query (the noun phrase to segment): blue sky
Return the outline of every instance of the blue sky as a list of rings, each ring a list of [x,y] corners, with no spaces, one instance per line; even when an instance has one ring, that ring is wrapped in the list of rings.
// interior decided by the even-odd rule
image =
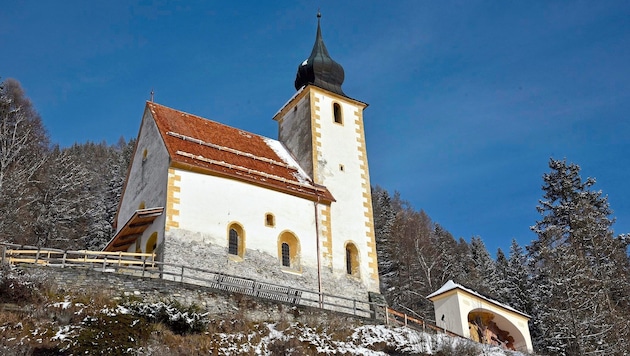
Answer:
[[[309,55],[315,38],[317,8],[321,8],[323,37],[332,57],[345,68],[344,93],[370,104],[364,114],[372,183],[395,191],[458,237],[480,236],[493,254],[499,246],[506,251],[513,237],[525,246],[535,237],[529,229],[539,217],[535,208],[541,196],[542,177],[550,157],[564,158],[581,166],[583,177],[597,177],[596,188],[607,194],[617,222],[614,226],[616,233],[630,232],[630,2],[624,1],[313,1],[13,1],[4,3],[0,12],[0,77],[18,79],[40,113],[53,141],[63,146],[90,141],[115,143],[119,137],[135,138],[145,103],[154,89],[156,102],[276,139],[278,126],[270,119],[295,91],[293,83],[298,65]]]

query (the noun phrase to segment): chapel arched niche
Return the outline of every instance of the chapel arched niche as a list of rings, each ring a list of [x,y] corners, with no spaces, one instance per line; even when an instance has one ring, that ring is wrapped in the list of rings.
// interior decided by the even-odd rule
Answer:
[[[519,329],[509,320],[500,314],[484,309],[479,308],[469,312],[468,317],[468,325],[471,339],[480,343],[498,346],[511,350],[520,350],[526,348],[526,341]]]

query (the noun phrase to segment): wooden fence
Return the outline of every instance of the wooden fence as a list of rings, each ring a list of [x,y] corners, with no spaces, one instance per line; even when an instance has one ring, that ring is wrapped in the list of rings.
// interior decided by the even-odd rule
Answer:
[[[352,314],[375,319],[379,314],[388,325],[395,324],[425,332],[429,331],[443,333],[456,337],[464,337],[439,327],[435,323],[419,318],[415,318],[387,307],[383,304],[362,301],[313,291],[261,282],[255,280],[188,266],[155,261],[156,254],[120,252],[109,252],[82,250],[74,251],[0,243],[2,255],[1,263],[16,264],[23,263],[54,267],[80,267],[109,272],[172,280],[188,284],[199,285],[221,290],[289,303],[310,306]]]
[[[120,252],[108,252],[81,250],[75,251],[33,247],[4,243],[0,243],[2,255],[1,263],[18,264],[23,263],[62,268],[69,267],[78,267],[89,268],[106,272],[119,273],[145,277],[166,279],[189,284],[204,286],[216,289],[284,302],[343,312],[363,317],[372,318],[386,313],[386,305],[358,300],[307,290],[279,285],[188,266],[161,262],[155,260],[155,254]]]

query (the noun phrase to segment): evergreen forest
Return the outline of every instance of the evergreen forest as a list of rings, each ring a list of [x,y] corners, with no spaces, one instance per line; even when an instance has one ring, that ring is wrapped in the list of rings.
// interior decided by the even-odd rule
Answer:
[[[606,195],[595,189],[595,179],[581,177],[580,167],[575,163],[551,158],[549,162],[549,171],[543,174],[541,198],[536,208],[540,218],[532,223],[534,239],[530,245],[522,246],[513,240],[508,251],[497,250],[494,259],[478,235],[467,239],[453,236],[446,228],[435,222],[422,210],[417,210],[399,195],[377,186],[372,189],[372,197],[382,293],[391,307],[402,312],[428,319],[434,319],[432,303],[425,298],[450,279],[530,315],[530,328],[536,352],[551,355],[627,355],[630,348],[630,261],[628,254],[629,236],[615,234],[612,228],[614,220]],[[101,250],[113,235],[113,223],[135,141],[121,138],[116,144],[88,142],[67,147],[52,144],[40,117],[17,80],[7,79],[0,83],[0,241],[44,247]]]

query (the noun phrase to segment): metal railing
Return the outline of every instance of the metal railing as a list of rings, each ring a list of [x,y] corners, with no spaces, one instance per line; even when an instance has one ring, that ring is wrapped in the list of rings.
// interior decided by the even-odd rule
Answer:
[[[2,255],[1,263],[17,264],[21,263],[55,267],[81,267],[106,272],[110,272],[175,281],[183,283],[208,287],[229,292],[238,293],[272,300],[342,312],[363,317],[374,318],[379,314],[387,314],[386,305],[377,303],[364,301],[303,289],[274,284],[184,265],[160,262],[155,260],[155,254],[120,252],[109,252],[80,250],[76,251],[34,247],[7,243],[0,243]]]

